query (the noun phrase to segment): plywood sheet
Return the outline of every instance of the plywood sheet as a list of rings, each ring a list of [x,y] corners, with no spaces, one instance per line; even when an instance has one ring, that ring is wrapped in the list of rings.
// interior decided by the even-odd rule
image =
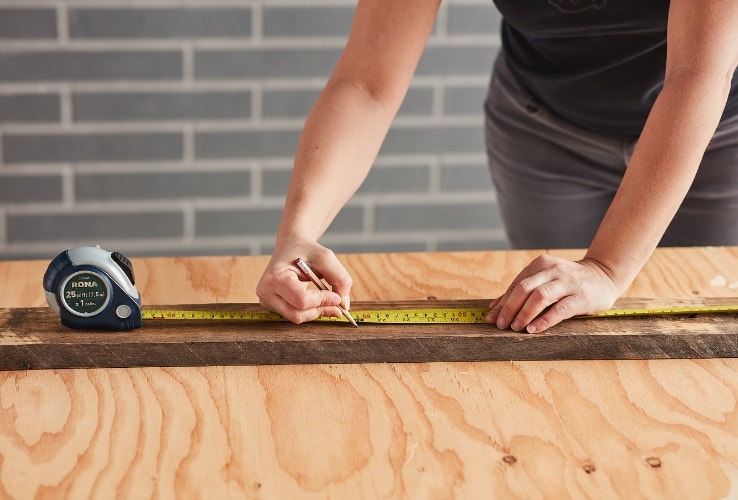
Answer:
[[[47,308],[0,309],[0,368],[4,370],[97,367],[244,365],[517,360],[646,359],[738,357],[738,316],[732,314],[630,318],[582,318],[566,321],[542,334],[518,333],[484,324],[363,324],[357,329],[340,322],[316,322],[300,325],[282,322],[186,321],[147,320],[141,329],[124,332],[73,330],[61,325],[58,318]],[[355,303],[354,310],[425,307],[485,307],[488,300],[418,301]],[[257,304],[177,305],[177,309],[260,311]],[[660,307],[668,302],[633,298],[619,300],[619,308]],[[671,305],[719,305],[731,303],[729,297],[672,301]]]
[[[738,359],[589,360],[433,363],[327,364],[0,371],[0,498],[151,498],[458,498],[733,498],[738,490]],[[356,311],[359,301],[461,299],[496,296],[538,251],[492,251],[488,252],[340,255],[355,280],[351,301]],[[148,258],[135,260],[137,285],[147,304],[256,303],[254,288],[269,256]],[[735,297],[738,284],[738,247],[659,249],[625,295],[632,297]],[[40,284],[47,262],[0,261],[0,308],[42,307],[46,304]],[[668,322],[672,342],[677,321],[690,334],[701,331],[691,317]],[[717,317],[704,323],[714,332],[714,321],[730,336],[735,318]],[[140,341],[128,347],[140,355],[149,327],[124,337]],[[48,333],[71,333],[50,316]],[[555,251],[576,260],[584,251]],[[578,341],[591,347],[594,341],[580,334]],[[313,325],[302,325],[294,331],[310,332]],[[236,333],[245,338],[249,330],[243,326]],[[351,330],[366,335],[368,327]],[[9,331],[0,327],[0,339]]]

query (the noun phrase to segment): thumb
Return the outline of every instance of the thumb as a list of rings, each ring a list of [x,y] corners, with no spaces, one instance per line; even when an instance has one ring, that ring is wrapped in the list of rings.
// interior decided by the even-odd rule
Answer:
[[[328,255],[324,255],[323,258],[315,261],[314,269],[330,286],[333,292],[337,293],[341,297],[343,308],[350,309],[350,294],[353,283],[351,276],[345,268],[340,262],[333,252],[329,252]]]

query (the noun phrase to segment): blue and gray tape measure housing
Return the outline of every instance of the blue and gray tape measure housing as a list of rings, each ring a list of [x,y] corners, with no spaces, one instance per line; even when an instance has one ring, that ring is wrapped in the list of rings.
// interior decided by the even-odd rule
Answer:
[[[63,325],[74,329],[89,328],[128,330],[142,327],[141,298],[135,286],[135,279],[131,262],[119,252],[108,252],[97,246],[84,246],[67,250],[61,253],[50,263],[44,276],[43,284],[49,306],[60,318]]]

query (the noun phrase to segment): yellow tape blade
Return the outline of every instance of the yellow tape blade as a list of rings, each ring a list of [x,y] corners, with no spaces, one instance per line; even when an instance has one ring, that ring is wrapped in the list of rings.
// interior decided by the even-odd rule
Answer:
[[[355,310],[350,313],[357,323],[381,323],[392,324],[435,323],[442,324],[465,323],[485,323],[488,309],[484,307],[462,306],[463,307],[381,309],[377,310]],[[146,320],[181,320],[200,321],[204,320],[227,321],[287,321],[278,314],[261,310],[241,311],[174,310],[169,309],[143,309],[142,318]],[[577,317],[585,319],[596,318],[643,317],[673,315],[715,314],[738,313],[738,303],[727,305],[695,305],[668,307],[613,309],[590,315],[584,315]],[[348,322],[345,318],[322,317],[315,321]]]
[[[285,319],[278,314],[264,311],[215,311],[193,310],[175,310],[153,309],[144,309],[142,312],[142,318],[152,320],[221,320],[244,321],[282,321]]]
[[[390,324],[413,323],[484,323],[488,310],[484,308],[433,308],[429,309],[396,309],[357,311],[351,311],[351,315],[357,323],[385,323]],[[246,312],[232,311],[167,310],[161,309],[143,309],[141,318],[149,320],[210,320],[233,321],[286,321],[283,317],[275,313],[263,311],[250,311]],[[315,321],[327,321],[348,322],[345,318],[322,317]]]
[[[738,313],[738,305],[705,305],[703,306],[685,306],[654,308],[613,309],[590,315],[580,316],[584,318],[613,317],[661,316],[666,315],[681,315]]]
[[[386,323],[390,324],[413,323],[482,323],[486,322],[486,316],[489,310],[485,308],[440,308],[436,309],[406,309],[390,310],[352,311],[352,315],[358,323]]]

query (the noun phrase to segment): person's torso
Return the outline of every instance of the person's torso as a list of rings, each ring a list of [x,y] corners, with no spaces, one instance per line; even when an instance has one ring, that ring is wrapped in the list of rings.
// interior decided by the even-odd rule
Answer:
[[[505,56],[511,69],[525,87],[545,105],[564,118],[582,127],[599,132],[625,136],[638,136],[653,103],[663,84],[666,53],[666,35],[669,0],[493,0],[503,17],[501,34]],[[729,108],[738,110],[738,82],[734,81]]]

